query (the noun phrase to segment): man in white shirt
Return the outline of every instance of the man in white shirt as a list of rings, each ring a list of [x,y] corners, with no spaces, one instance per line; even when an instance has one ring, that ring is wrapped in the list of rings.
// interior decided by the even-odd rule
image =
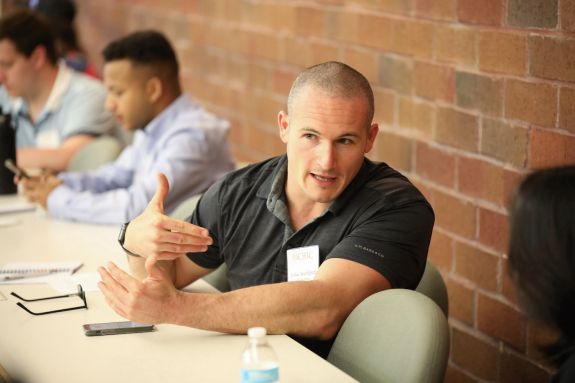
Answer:
[[[82,74],[77,73],[59,63],[54,40],[49,27],[41,18],[31,11],[23,10],[4,16],[0,21],[0,82],[4,85],[0,89],[0,105],[4,113],[10,113],[16,129],[17,161],[21,167],[42,168],[54,171],[64,171],[73,155],[95,137],[104,134],[110,133],[116,128],[113,116],[105,110],[105,89],[100,82]]]
[[[27,198],[44,206],[52,216],[81,221],[109,224],[119,224],[129,221],[142,212],[154,194],[156,187],[156,173],[165,173],[170,184],[170,192],[165,202],[165,211],[170,212],[190,196],[204,192],[219,176],[234,168],[227,144],[228,122],[209,113],[181,92],[178,63],[171,45],[163,35],[152,30],[134,33],[111,43],[104,50],[104,80],[108,93],[106,105],[126,130],[135,132],[133,144],[125,149],[115,162],[93,171],[52,175],[22,180],[24,193]]]

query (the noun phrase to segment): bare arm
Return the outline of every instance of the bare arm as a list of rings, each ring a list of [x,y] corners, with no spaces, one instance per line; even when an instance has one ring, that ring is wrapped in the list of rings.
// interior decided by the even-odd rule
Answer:
[[[74,155],[85,145],[95,138],[89,135],[75,135],[66,139],[58,148],[54,149],[24,148],[18,149],[17,154],[17,161],[19,165],[25,168],[42,168],[52,170],[58,172],[66,170],[69,162]]]
[[[289,282],[252,287],[221,294],[203,294],[187,293],[177,290],[172,284],[168,274],[152,262],[147,262],[148,277],[141,282],[136,280],[112,264],[106,269],[100,268],[102,279],[100,287],[111,307],[119,314],[131,320],[158,323],[171,323],[209,330],[231,333],[245,333],[248,328],[256,324],[266,327],[271,334],[287,334],[324,339],[332,338],[337,332],[348,315],[363,299],[376,292],[390,288],[390,283],[373,269],[355,262],[341,259],[330,259],[322,264],[314,280],[305,282]],[[354,283],[345,283],[350,280]]]

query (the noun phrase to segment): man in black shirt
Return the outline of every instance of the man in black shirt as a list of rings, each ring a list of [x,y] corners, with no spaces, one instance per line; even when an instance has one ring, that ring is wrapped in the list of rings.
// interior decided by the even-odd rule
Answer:
[[[162,202],[169,188],[164,176],[160,175],[156,195],[144,213],[125,226],[121,242],[125,249],[137,257],[129,257],[132,270],[141,280],[128,275],[113,264],[99,270],[103,279],[100,287],[111,307],[119,314],[132,320],[154,323],[170,323],[223,332],[242,333],[256,324],[267,328],[269,333],[286,333],[299,339],[322,356],[326,356],[332,340],[348,315],[363,299],[376,292],[391,288],[416,288],[423,272],[434,218],[432,209],[420,192],[403,176],[384,164],[375,164],[364,157],[372,148],[379,126],[372,122],[374,109],[373,94],[368,82],[360,73],[344,64],[329,62],[312,67],[301,73],[293,84],[288,100],[288,113],[279,112],[278,117],[281,138],[287,146],[287,154],[240,170],[224,177],[205,193],[188,223],[164,216]],[[186,293],[178,290],[223,264],[227,264],[231,291],[220,295]]]

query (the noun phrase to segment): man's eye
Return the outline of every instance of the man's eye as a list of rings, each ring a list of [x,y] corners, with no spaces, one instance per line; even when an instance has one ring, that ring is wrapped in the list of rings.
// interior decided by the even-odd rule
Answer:
[[[311,139],[315,138],[315,135],[311,134],[307,133],[309,134],[304,134],[303,137],[307,139]]]

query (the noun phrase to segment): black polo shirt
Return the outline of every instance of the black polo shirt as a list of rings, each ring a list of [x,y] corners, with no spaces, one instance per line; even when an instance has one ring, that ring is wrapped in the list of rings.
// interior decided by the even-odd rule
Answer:
[[[285,198],[284,188],[287,171],[287,156],[283,155],[230,173],[221,179],[204,194],[191,218],[191,223],[207,228],[215,242],[204,253],[188,253],[189,259],[204,268],[216,268],[225,262],[228,268],[227,276],[232,290],[257,285],[287,281],[287,250],[291,248],[319,245],[320,263],[329,258],[341,258],[351,260],[370,267],[381,273],[396,288],[415,289],[423,273],[434,220],[433,210],[421,193],[401,174],[383,163],[376,164],[366,159],[357,175],[340,196],[322,215],[295,232],[291,226]],[[348,280],[342,280],[342,284],[353,282]]]

